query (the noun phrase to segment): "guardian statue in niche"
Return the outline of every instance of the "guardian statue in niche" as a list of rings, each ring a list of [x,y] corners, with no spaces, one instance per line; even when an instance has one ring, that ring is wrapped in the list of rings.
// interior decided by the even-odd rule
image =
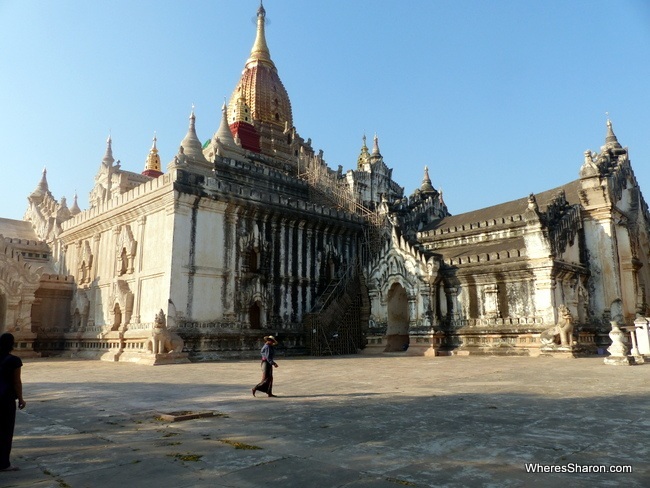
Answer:
[[[152,337],[148,340],[147,348],[152,354],[175,353],[181,353],[184,346],[184,341],[179,335],[171,331],[167,328],[165,315],[162,308],[155,317],[152,333]]]
[[[558,315],[559,315],[557,324],[547,329],[541,333],[540,338],[541,342],[546,346],[558,345],[557,344],[559,336],[559,342],[562,347],[569,347],[573,345],[573,317],[569,309],[562,303],[558,308]]]

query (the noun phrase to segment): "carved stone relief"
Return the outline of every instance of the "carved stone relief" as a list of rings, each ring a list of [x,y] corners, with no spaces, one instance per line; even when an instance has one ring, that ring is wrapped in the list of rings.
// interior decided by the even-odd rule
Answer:
[[[129,225],[123,225],[118,238],[117,249],[117,275],[120,276],[126,274],[132,274],[134,271],[134,265],[137,246],[137,241],[134,239],[133,234]]]

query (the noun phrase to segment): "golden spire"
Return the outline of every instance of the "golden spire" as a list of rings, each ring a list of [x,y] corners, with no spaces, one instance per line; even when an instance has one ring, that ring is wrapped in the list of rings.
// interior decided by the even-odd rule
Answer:
[[[255,42],[251,50],[250,56],[246,63],[246,68],[251,63],[259,62],[275,68],[275,66],[270,56],[270,52],[267,45],[265,37],[265,19],[266,13],[261,1],[257,13],[257,30]]]
[[[146,160],[145,167],[145,171],[150,170],[150,171],[161,172],[161,168],[160,157],[156,145],[157,139],[155,133],[154,134],[153,143],[149,153]]]
[[[358,169],[362,168],[364,164],[368,163],[370,155],[366,143],[366,135],[364,134],[362,140],[363,138],[363,142],[360,154],[358,158]]]

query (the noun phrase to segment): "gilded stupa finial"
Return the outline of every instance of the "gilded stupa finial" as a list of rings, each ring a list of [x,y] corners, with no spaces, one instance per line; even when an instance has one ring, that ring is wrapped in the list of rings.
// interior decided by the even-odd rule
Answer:
[[[266,12],[263,6],[262,2],[260,2],[260,6],[257,11],[257,30],[255,42],[251,50],[250,56],[246,63],[247,66],[249,63],[258,62],[263,63],[275,68],[275,66],[270,56],[270,52],[266,41],[265,34]]]
[[[155,130],[154,132],[153,141],[152,146],[146,160],[145,167],[145,174],[149,174],[151,176],[158,176],[161,172],[161,163],[157,148],[157,138]]]

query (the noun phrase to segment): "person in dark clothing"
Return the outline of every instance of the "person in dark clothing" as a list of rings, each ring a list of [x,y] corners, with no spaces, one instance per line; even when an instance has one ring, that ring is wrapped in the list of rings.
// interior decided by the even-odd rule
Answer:
[[[265,343],[261,350],[261,358],[262,380],[251,390],[254,397],[257,391],[267,393],[268,397],[277,397],[272,393],[273,379],[273,367],[277,368],[278,364],[274,360],[274,348],[278,343],[273,336],[264,336]]]
[[[22,360],[10,353],[14,346],[14,336],[9,333],[3,333],[0,337],[0,471],[17,471],[18,468],[10,464],[10,457],[15,423],[16,409],[16,400],[18,400],[18,408],[23,409],[27,403],[23,399],[21,375]]]

